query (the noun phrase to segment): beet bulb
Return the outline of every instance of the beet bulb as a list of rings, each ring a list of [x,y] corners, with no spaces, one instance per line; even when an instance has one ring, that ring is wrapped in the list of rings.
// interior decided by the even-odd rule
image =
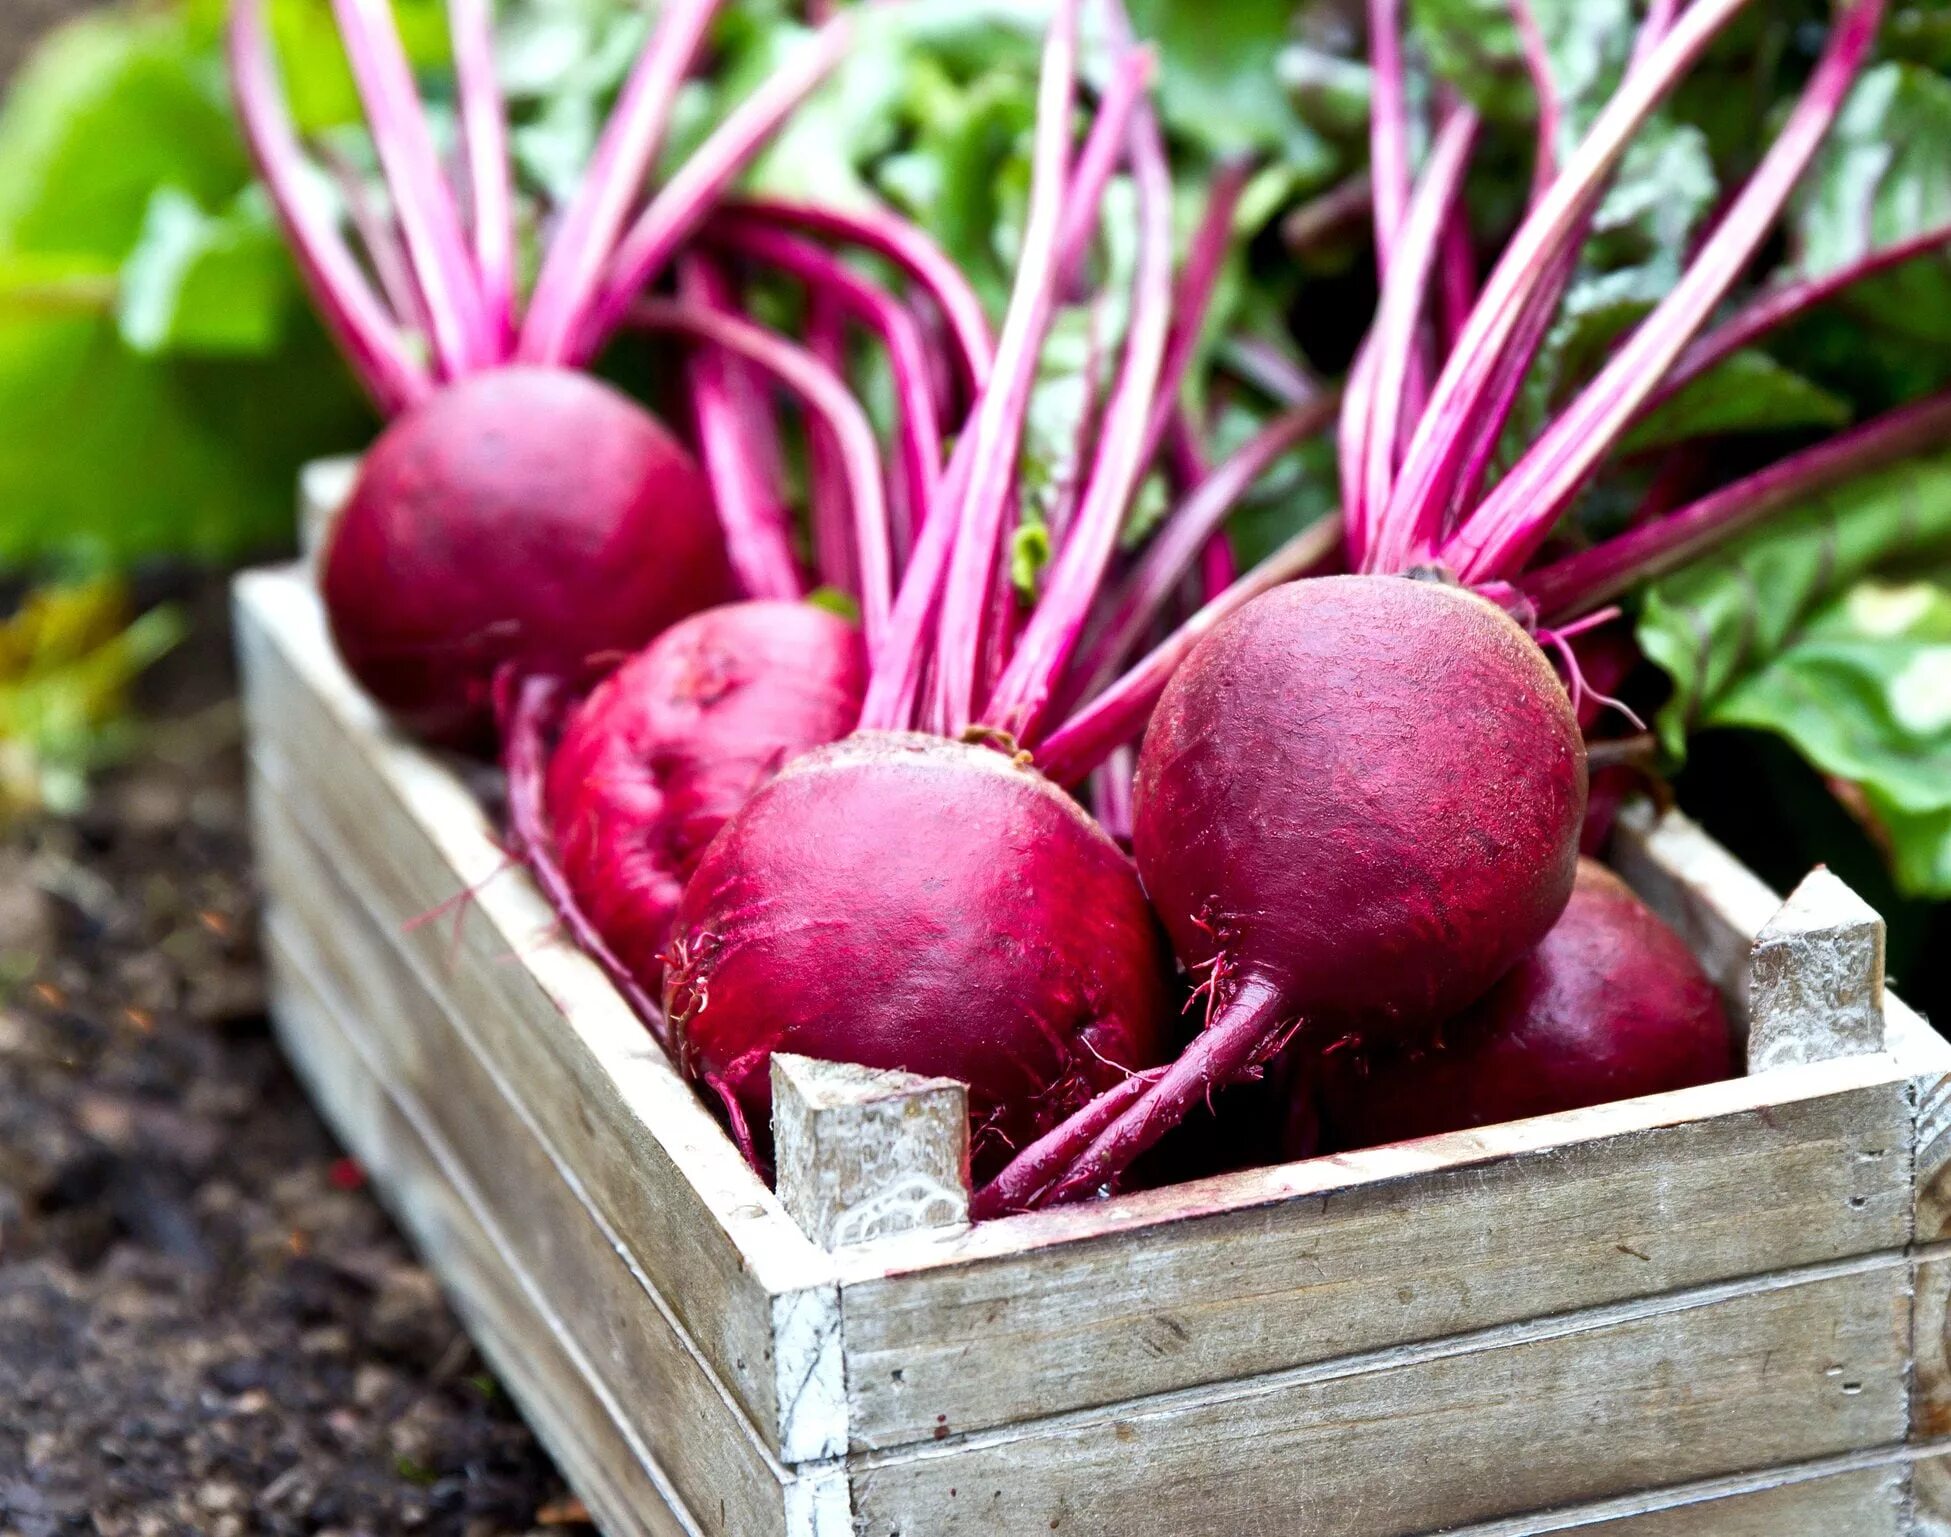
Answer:
[[[764,1147],[770,1120],[769,1056],[776,1051],[957,1079],[969,1086],[975,1169],[982,1173],[1103,1089],[1169,1054],[1171,1014],[1162,942],[1129,860],[1076,803],[1028,766],[991,749],[922,734],[865,732],[797,759],[757,793],[706,851],[677,910],[664,996],[682,1067],[716,1093],[747,1152]]]
[[[605,681],[573,712],[550,761],[546,790],[547,815],[556,855],[578,906],[624,967],[654,992],[661,978],[663,954],[680,897],[705,849],[726,821],[789,760],[848,734],[859,715],[866,674],[864,647],[855,626],[834,614],[801,602],[751,601],[712,608],[674,625]]]
[[[1593,861],[1582,860],[1570,903],[1549,934],[1479,1001],[1445,1025],[1431,1043],[1387,1050],[1366,1058],[1338,1052],[1322,1072],[1319,1105],[1326,1145],[1344,1150],[1558,1112],[1725,1079],[1739,1072],[1735,1043],[1718,992],[1686,946],[1616,875]]]

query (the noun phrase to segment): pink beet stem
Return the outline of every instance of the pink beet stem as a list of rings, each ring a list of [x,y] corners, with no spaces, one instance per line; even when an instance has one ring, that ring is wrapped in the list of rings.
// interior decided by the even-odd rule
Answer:
[[[308,168],[280,90],[261,0],[236,0],[226,36],[232,86],[243,133],[320,315],[343,349],[349,364],[383,412],[395,415],[427,397],[434,387],[427,370],[415,357],[337,229],[320,212],[304,187]]]
[[[849,514],[850,501],[845,468],[832,434],[816,421],[807,427],[808,496],[815,567],[823,584],[849,594],[857,590],[857,576]],[[845,337],[840,315],[830,294],[821,291],[809,296],[803,339],[808,352],[838,377],[845,378]]]
[[[1192,426],[1183,416],[1182,391],[1205,330],[1218,280],[1232,245],[1234,217],[1252,170],[1249,162],[1236,159],[1222,163],[1211,175],[1206,203],[1171,301],[1171,328],[1143,454],[1144,463],[1151,463],[1177,425],[1182,451],[1191,447]]]
[[[743,589],[750,597],[793,600],[804,593],[791,542],[788,514],[775,493],[764,451],[754,447],[747,434],[750,420],[733,392],[727,354],[718,348],[698,347],[686,363],[702,459],[711,487],[728,554]],[[722,270],[695,255],[680,262],[679,291],[686,302],[721,315],[736,313],[732,286]]]
[[[317,147],[320,161],[338,191],[393,322],[405,330],[424,337],[428,325],[423,304],[396,226],[389,212],[379,207],[359,170],[336,148],[328,144]]]
[[[1531,0],[1509,0],[1511,14],[1518,35],[1522,57],[1536,97],[1537,115],[1532,202],[1536,203],[1557,172],[1557,147],[1563,123],[1563,106],[1552,72],[1548,47]]]
[[[969,430],[973,444],[966,490],[959,504],[930,508],[928,522],[952,516],[958,528],[941,599],[935,659],[940,696],[957,731],[974,719],[975,677],[991,575],[1015,478],[1014,471],[1039,355],[1055,306],[1056,249],[1067,188],[1067,167],[1077,48],[1077,0],[1060,0],[1053,14],[1040,76],[1029,212],[1014,286],[990,383],[977,404]]]
[[[1726,320],[1698,338],[1682,355],[1641,410],[1650,411],[1721,362],[1860,283],[1951,244],[1951,225],[1944,225],[1869,252],[1829,272],[1783,282],[1753,297]]]
[[[472,216],[473,255],[493,360],[505,359],[514,342],[517,303],[514,215],[505,102],[496,75],[489,0],[450,0],[449,7],[461,125],[465,147]]]
[[[1425,332],[1426,315],[1444,229],[1460,199],[1478,127],[1476,113],[1460,108],[1445,120],[1399,232],[1370,345],[1373,362],[1366,403],[1370,414],[1364,438],[1362,505],[1372,517],[1389,504],[1393,490],[1414,358]],[[1363,544],[1373,542],[1372,525]]]
[[[973,396],[986,386],[994,362],[995,346],[981,302],[953,261],[921,229],[885,210],[845,210],[773,199],[729,199],[724,206],[728,212],[834,239],[881,256],[903,270],[939,308],[956,342],[955,354],[963,382]]]
[[[1825,52],[1787,124],[1675,288],[1441,549],[1438,557],[1466,582],[1489,580],[1518,569],[1543,540],[1752,257],[1835,118],[1873,43],[1883,8],[1882,0],[1858,0],[1833,28]]]
[[[1697,0],[1661,42],[1628,74],[1538,203],[1529,212],[1490,275],[1417,423],[1403,461],[1390,507],[1380,517],[1386,536],[1364,557],[1366,569],[1403,569],[1444,525],[1486,411],[1506,371],[1500,368],[1535,307],[1536,296],[1560,274],[1562,257],[1577,246],[1610,175],[1639,128],[1692,63],[1748,0]]]
[[[1132,115],[1151,85],[1156,69],[1156,57],[1149,48],[1134,48],[1117,59],[1078,157],[1065,199],[1064,221],[1058,239],[1058,289],[1065,294],[1075,290],[1098,229],[1105,189],[1125,153]]]
[[[715,217],[707,227],[708,238],[730,250],[775,267],[836,299],[855,321],[874,333],[886,350],[898,404],[904,472],[915,506],[925,507],[937,490],[942,471],[943,436],[929,377],[930,361],[927,342],[913,314],[895,297],[812,242],[793,236],[747,214]]]
[[[671,0],[661,11],[655,34],[637,60],[582,179],[552,239],[532,292],[516,352],[522,361],[547,365],[567,362],[582,336],[587,312],[601,291],[621,231],[647,180],[665,134],[675,97],[722,0]]]
[[[335,15],[429,320],[432,349],[443,377],[451,379],[496,362],[478,280],[451,188],[443,172],[389,0],[334,0]]]
[[[498,682],[508,816],[515,856],[525,865],[576,945],[596,961],[667,1055],[675,1056],[664,1011],[613,952],[581,908],[555,854],[544,805],[548,739],[565,706],[560,685],[551,679],[533,677],[524,679],[504,678]]]
[[[852,41],[856,25],[853,15],[843,12],[825,24],[721,124],[670,178],[619,243],[598,298],[569,351],[570,362],[583,362],[595,356],[635,302],[705,218],[718,200],[778,131],[784,122],[840,63]]]
[[[1154,445],[1151,433],[1173,317],[1173,245],[1170,174],[1162,137],[1148,105],[1133,115],[1131,159],[1138,188],[1139,247],[1124,358],[1106,413],[1094,463],[1076,521],[1050,570],[1044,592],[1016,650],[984,710],[984,722],[1025,742],[1033,739],[1057,681],[1080,638]],[[1161,437],[1166,416],[1157,416]]]
[[[1040,1207],[1057,1205],[1091,1195],[1123,1173],[1138,1157],[1183,1120],[1190,1109],[1213,1092],[1245,1079],[1279,1047],[1287,1032],[1278,991],[1268,983],[1247,975],[1235,981],[1219,1014],[1166,1070],[1134,1095],[1120,1085],[1099,1098],[1116,1097],[1123,1105],[1117,1115],[1034,1203]],[[1083,1123],[1100,1117],[1096,1102],[1078,1111],[1072,1119]]]
[[[1468,212],[1467,200],[1460,199],[1453,209],[1444,231],[1440,256],[1439,319],[1440,356],[1446,357],[1456,344],[1476,299],[1476,270]]]
[[[757,324],[679,301],[643,300],[632,310],[632,323],[648,330],[673,332],[738,353],[774,377],[797,397],[834,435],[845,464],[854,517],[854,535],[860,560],[862,627],[871,653],[887,629],[891,592],[891,562],[882,474],[877,442],[867,415],[842,380],[809,353]]]
[[[1275,346],[1262,338],[1242,336],[1228,339],[1221,347],[1220,360],[1227,371],[1262,393],[1280,407],[1304,405],[1320,393],[1320,385],[1298,364]]]
[[[1403,48],[1401,0],[1366,0],[1372,87],[1370,136],[1371,204],[1375,234],[1377,270],[1385,281],[1394,260],[1401,226],[1406,219],[1411,192],[1410,127]]]
[[[1108,684],[1161,614],[1202,550],[1222,528],[1226,517],[1251,487],[1292,447],[1326,429],[1336,418],[1339,403],[1333,395],[1323,395],[1274,418],[1202,480],[1156,530],[1140,561],[1119,589],[1107,620],[1073,671],[1085,681],[1085,694]]]
[[[1000,1173],[973,1195],[970,1214],[975,1221],[985,1221],[1034,1208],[1038,1196],[1149,1088],[1164,1076],[1166,1069],[1158,1068],[1132,1074],[1119,1084],[1095,1097],[1081,1110],[1023,1150]]]
[[[1169,679],[1202,637],[1254,598],[1325,564],[1342,544],[1343,530],[1340,518],[1328,516],[1302,530],[1194,614],[1169,637],[1040,744],[1035,753],[1038,768],[1055,783],[1066,786],[1078,784],[1115,749],[1139,736]]]
[[[1602,544],[1516,578],[1514,586],[1532,601],[1544,622],[1558,626],[1603,607],[1640,582],[1662,575],[1741,533],[1765,517],[1856,476],[1943,445],[1951,436],[1951,392],[1944,392],[1897,409],[1756,472],[1654,522],[1637,527]]]
[[[955,519],[947,512],[961,501],[967,482],[973,450],[973,437],[965,432],[957,441],[933,508],[922,524],[919,539],[902,578],[885,644],[874,653],[860,725],[863,730],[911,730],[929,656],[925,642],[937,615],[940,594],[954,546]]]

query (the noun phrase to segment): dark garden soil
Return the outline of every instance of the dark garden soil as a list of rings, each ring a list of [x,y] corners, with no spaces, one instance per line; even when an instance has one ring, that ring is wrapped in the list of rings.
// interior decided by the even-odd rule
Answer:
[[[302,1096],[267,1031],[253,931],[254,908],[221,591],[196,592],[197,638],[152,678],[142,745],[79,818],[14,830],[0,849],[0,1537],[195,1533],[504,1534],[575,1525],[581,1515],[420,1268]]]

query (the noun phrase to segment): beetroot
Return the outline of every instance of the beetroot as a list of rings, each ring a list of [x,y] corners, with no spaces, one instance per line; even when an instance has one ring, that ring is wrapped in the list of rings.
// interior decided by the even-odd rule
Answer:
[[[265,0],[235,0],[228,37],[232,84],[243,132],[321,316],[391,425],[373,448],[326,555],[323,589],[333,633],[350,671],[408,728],[451,745],[482,746],[491,726],[494,675],[549,676],[574,687],[686,614],[734,594],[730,560],[705,479],[687,451],[649,414],[609,387],[571,371],[592,361],[693,230],[787,115],[839,60],[854,24],[842,16],[825,25],[693,152],[678,175],[638,210],[684,75],[705,41],[715,4],[667,6],[625,83],[579,188],[538,222],[550,231],[531,292],[517,292],[518,223],[506,107],[497,79],[490,7],[482,0],[450,0],[463,200],[416,89],[411,62],[389,3],[339,4],[334,10],[388,194],[385,218],[351,170],[340,170],[344,203],[365,249],[357,254],[311,183],[316,174],[280,90]],[[752,523],[744,506],[729,512],[741,567],[792,573],[784,527]]]
[[[398,418],[374,445],[325,553],[323,590],[333,634],[350,672],[411,731],[454,745],[475,745],[489,725],[493,676],[504,664],[577,682],[610,665],[698,606],[732,596],[733,584],[705,481],[688,451],[648,413],[607,385],[581,374],[559,369],[504,368],[461,379]]]
[[[1170,1015],[1161,941],[1130,862],[1075,803],[1032,769],[989,749],[914,733],[866,732],[799,758],[756,794],[707,851],[679,904],[664,998],[683,1067],[717,1093],[748,1152],[763,1141],[770,1121],[769,1053],[780,1051],[955,1078],[968,1084],[979,1174],[1130,1070],[1156,1063],[1168,1051]]]
[[[1583,859],[1570,903],[1552,931],[1483,998],[1447,1024],[1433,1043],[1362,1058],[1342,1052],[1329,1059],[1319,1096],[1327,1146],[1339,1151],[1572,1109],[1724,1079],[1740,1071],[1720,996],[1680,939],[1609,870]]]
[[[1206,984],[1210,1023],[1176,1064],[1078,1152],[1084,1129],[1023,1160],[980,1203],[986,1215],[1030,1203],[1046,1184],[1052,1203],[1102,1187],[1213,1089],[1260,1068],[1298,1031],[1313,1048],[1350,1033],[1375,1042],[1413,1037],[1472,1002],[1551,929],[1571,893],[1587,789],[1584,747],[1566,691],[1533,640],[1494,604],[1445,584],[1387,576],[1339,576],[1297,582],[1255,599],[1201,641],[1167,686],[1143,742],[1136,791],[1134,848],[1142,877],[1182,962]]]
[[[864,649],[856,628],[832,613],[801,603],[754,601],[715,607],[676,624],[609,678],[573,713],[549,764],[546,806],[558,861],[581,910],[628,972],[655,987],[678,899],[709,842],[754,791],[800,753],[845,736],[858,717],[866,676]]]

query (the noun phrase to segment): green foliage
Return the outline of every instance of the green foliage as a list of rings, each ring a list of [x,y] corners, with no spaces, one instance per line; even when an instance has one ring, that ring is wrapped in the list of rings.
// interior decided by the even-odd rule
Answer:
[[[0,566],[30,567],[52,562],[107,567],[159,555],[227,560],[289,537],[292,476],[303,459],[358,442],[369,419],[306,309],[231,122],[209,34],[187,15],[105,13],[58,31],[27,69],[0,115],[0,473]]]
[[[1673,681],[1673,693],[1657,722],[1663,744],[1677,758],[1691,729],[1736,725],[1778,733],[1821,771],[1856,784],[1887,833],[1899,883],[1914,894],[1951,895],[1951,598],[1945,594],[1940,563],[1951,544],[1951,458],[1941,455],[1870,475],[1777,518],[1723,552],[1660,582],[1647,593],[1637,629],[1641,648]]]

